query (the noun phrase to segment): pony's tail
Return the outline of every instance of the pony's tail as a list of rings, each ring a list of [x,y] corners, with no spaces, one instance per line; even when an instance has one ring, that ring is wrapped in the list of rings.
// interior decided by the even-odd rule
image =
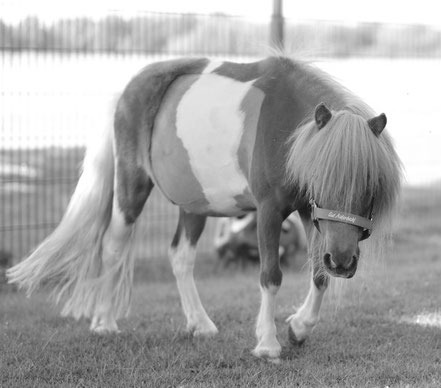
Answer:
[[[48,286],[52,291],[52,295],[57,303],[64,300],[65,304],[63,315],[72,315],[77,319],[83,316],[89,317],[93,315],[97,302],[97,293],[91,293],[91,283],[96,284],[96,280],[100,277],[102,264],[102,240],[111,219],[113,194],[114,168],[113,133],[110,126],[94,147],[88,147],[84,161],[82,173],[66,212],[59,225],[37,248],[29,257],[9,270],[7,274],[10,283],[17,283],[19,287],[25,289],[28,296],[41,286]]]

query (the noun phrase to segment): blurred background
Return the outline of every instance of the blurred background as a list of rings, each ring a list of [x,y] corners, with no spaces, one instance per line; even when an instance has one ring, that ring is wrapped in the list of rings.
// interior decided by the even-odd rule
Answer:
[[[180,1],[124,0],[62,2],[53,0],[0,0],[0,251],[19,260],[57,225],[66,207],[77,181],[85,147],[91,136],[108,124],[112,116],[111,103],[133,75],[149,62],[181,56],[205,56],[238,61],[254,61],[269,55],[274,48],[283,48],[287,54],[311,60],[365,100],[379,113],[384,111],[388,117],[388,126],[404,164],[407,187],[435,187],[434,195],[438,195],[441,184],[441,126],[439,120],[441,109],[441,22],[435,1],[391,2],[372,0],[363,3],[345,0],[307,2],[298,0],[264,0]],[[138,239],[137,257],[148,260],[165,257],[175,229],[177,210],[154,191],[143,213],[138,232],[145,237]],[[212,254],[215,222],[210,221],[200,245],[201,254]]]

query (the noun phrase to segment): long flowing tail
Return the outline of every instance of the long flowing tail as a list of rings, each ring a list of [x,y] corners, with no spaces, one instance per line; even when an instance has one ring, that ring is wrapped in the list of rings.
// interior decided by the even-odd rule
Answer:
[[[9,270],[7,274],[10,283],[16,283],[30,295],[41,286],[49,286],[52,290],[52,295],[57,302],[64,301],[65,305],[62,315],[72,315],[77,318],[84,316],[89,317],[93,315],[97,301],[91,290],[97,286],[91,287],[100,278],[102,263],[102,240],[111,219],[114,175],[113,132],[110,126],[98,144],[87,150],[80,179],[68,206],[67,210],[59,225],[38,247],[29,257]]]

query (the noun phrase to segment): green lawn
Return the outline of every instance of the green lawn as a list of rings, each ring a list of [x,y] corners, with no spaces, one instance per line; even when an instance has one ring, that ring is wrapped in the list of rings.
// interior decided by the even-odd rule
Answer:
[[[243,270],[220,267],[210,255],[201,255],[196,274],[201,296],[209,314],[221,332],[213,339],[194,339],[186,333],[178,295],[168,263],[164,258],[139,260],[132,310],[129,318],[120,322],[121,334],[102,337],[89,333],[88,322],[59,317],[57,310],[46,301],[44,293],[27,299],[20,293],[5,290],[0,293],[0,387],[39,387],[52,386],[75,387],[291,387],[441,387],[441,189],[427,189],[405,189],[402,210],[396,226],[394,244],[385,262],[375,263],[377,268],[369,269],[369,275],[358,274],[347,282],[336,298],[331,292],[325,300],[320,323],[309,340],[301,347],[293,348],[288,345],[285,319],[305,297],[309,281],[306,271],[285,270],[284,279],[278,300],[277,324],[283,349],[281,363],[277,365],[253,357],[250,352],[255,345],[254,326],[259,304],[258,269],[253,266]],[[432,320],[433,326],[424,326],[415,322],[426,319]]]

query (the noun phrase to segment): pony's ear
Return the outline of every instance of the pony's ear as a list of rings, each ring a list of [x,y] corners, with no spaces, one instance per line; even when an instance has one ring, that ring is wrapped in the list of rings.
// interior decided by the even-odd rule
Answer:
[[[324,127],[329,121],[331,119],[332,115],[331,111],[328,109],[324,103],[320,103],[315,109],[315,119],[318,129],[320,129]]]
[[[379,136],[384,129],[387,123],[387,119],[386,115],[384,113],[380,114],[380,115],[368,120],[368,124],[370,128],[377,137]]]

